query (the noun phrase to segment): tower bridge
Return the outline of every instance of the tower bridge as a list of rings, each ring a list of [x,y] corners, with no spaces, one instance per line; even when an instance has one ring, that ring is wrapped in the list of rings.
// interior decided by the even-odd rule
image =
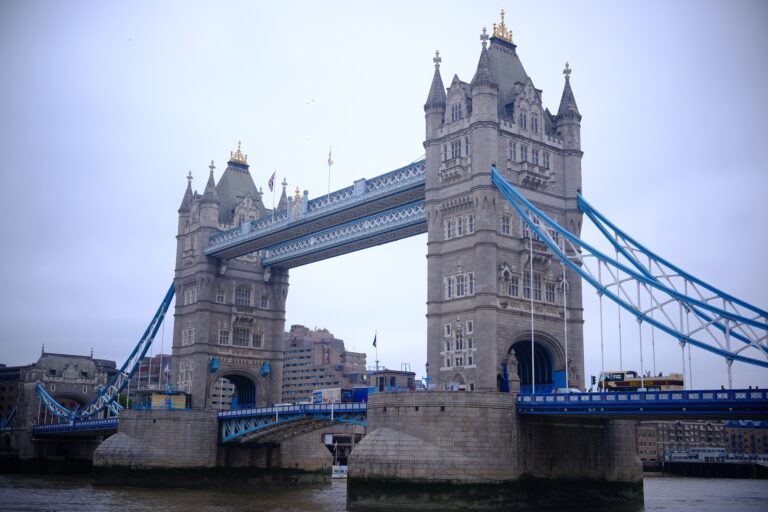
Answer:
[[[351,456],[350,473],[360,485],[386,480],[465,483],[516,482],[525,474],[545,479],[598,478],[633,488],[640,476],[631,423],[613,418],[696,415],[766,417],[766,397],[764,391],[689,391],[679,397],[661,394],[549,394],[555,388],[581,388],[584,381],[582,282],[681,345],[692,345],[722,357],[730,373],[733,361],[768,367],[768,313],[714,288],[661,258],[621,231],[582,198],[580,119],[567,63],[562,93],[556,114],[543,106],[540,92],[526,72],[503,19],[490,36],[483,30],[476,72],[468,83],[455,76],[447,88],[442,83],[440,54],[435,54],[433,79],[425,102],[425,159],[311,200],[307,191],[289,197],[285,189],[275,211],[266,208],[250,174],[248,162],[239,145],[217,183],[212,162],[203,194],[192,191],[191,175],[180,206],[174,283],[130,360],[145,352],[175,292],[176,296],[172,362],[175,388],[190,395],[191,407],[201,411],[200,428],[225,443],[238,439],[280,441],[331,421],[367,424],[368,435]],[[330,411],[304,406],[282,409],[270,406],[280,401],[283,366],[282,343],[290,268],[427,232],[427,359],[433,390],[423,393],[375,393],[366,407]],[[239,404],[249,404],[248,410],[216,413],[211,405],[216,383],[225,377],[235,385]],[[616,258],[609,257],[579,238],[585,214],[616,247]],[[107,412],[133,370],[128,364],[86,413]],[[43,389],[40,394],[52,413],[73,421],[84,419],[85,410],[68,411]],[[132,419],[131,436],[152,428],[150,435],[163,436],[162,426],[152,426],[144,412]],[[102,453],[118,453],[129,441],[126,436],[103,444]],[[168,426],[166,436],[177,432],[170,410],[159,423]],[[351,501],[363,495],[350,487]]]

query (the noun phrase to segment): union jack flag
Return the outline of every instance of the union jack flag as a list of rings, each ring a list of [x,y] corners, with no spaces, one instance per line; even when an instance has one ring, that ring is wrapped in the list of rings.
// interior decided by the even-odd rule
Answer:
[[[268,186],[270,191],[273,191],[274,187],[275,180],[276,176],[276,171],[274,171],[268,182]]]

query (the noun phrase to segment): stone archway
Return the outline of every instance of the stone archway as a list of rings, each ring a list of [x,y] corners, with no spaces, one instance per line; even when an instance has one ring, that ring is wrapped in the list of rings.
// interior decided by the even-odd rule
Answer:
[[[219,410],[239,409],[264,406],[269,404],[264,403],[263,383],[259,377],[250,372],[242,370],[228,370],[224,369],[215,374],[210,385],[208,395],[208,407]]]
[[[453,375],[451,381],[447,385],[448,389],[456,391],[465,391],[469,389],[466,378],[462,372],[458,372]]]
[[[555,360],[549,347],[545,344],[538,341],[534,343],[532,355],[530,340],[521,340],[511,345],[507,353],[516,360],[517,374],[520,384],[520,392],[529,393],[535,389],[536,392],[551,392],[555,385]]]

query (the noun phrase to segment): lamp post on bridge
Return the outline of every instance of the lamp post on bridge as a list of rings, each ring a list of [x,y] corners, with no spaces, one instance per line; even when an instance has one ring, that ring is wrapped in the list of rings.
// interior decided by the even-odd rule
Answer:
[[[425,367],[426,375],[424,379],[426,388],[425,389],[427,392],[429,389],[429,381],[431,380],[429,377],[429,364],[428,361],[425,365]]]

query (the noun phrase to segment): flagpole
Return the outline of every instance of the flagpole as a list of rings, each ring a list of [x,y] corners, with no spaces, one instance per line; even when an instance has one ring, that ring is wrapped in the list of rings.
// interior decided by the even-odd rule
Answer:
[[[275,189],[274,182],[272,187],[273,199],[273,206],[272,211],[274,215],[275,212]],[[276,168],[275,170],[273,175],[276,174]]]
[[[375,350],[376,364],[376,371],[380,370],[379,369],[378,349],[377,346],[377,329],[375,332],[375,336],[374,341],[375,339],[376,343],[374,346]]]

